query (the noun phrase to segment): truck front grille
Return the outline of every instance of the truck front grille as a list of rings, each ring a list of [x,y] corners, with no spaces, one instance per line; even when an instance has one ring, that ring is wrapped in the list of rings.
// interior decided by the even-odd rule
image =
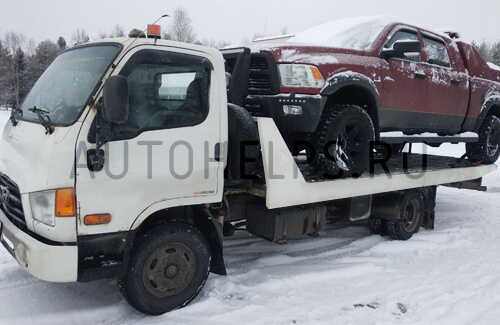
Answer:
[[[250,94],[268,94],[271,90],[271,80],[267,61],[265,57],[253,55],[251,59],[249,75],[249,90]]]
[[[0,207],[10,221],[11,221],[18,227],[23,230],[27,228],[24,214],[22,205],[21,196],[18,186],[8,177],[4,174],[0,174]]]

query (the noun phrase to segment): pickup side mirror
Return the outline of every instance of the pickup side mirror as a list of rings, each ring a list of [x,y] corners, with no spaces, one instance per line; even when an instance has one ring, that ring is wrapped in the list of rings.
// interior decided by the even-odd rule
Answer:
[[[407,54],[412,53],[416,53],[420,54],[421,46],[419,40],[399,40],[394,43],[391,49],[386,49],[382,50],[381,55],[382,58],[387,59],[395,57],[403,57]]]
[[[102,116],[105,121],[118,124],[125,123],[128,119],[129,112],[128,91],[128,82],[126,77],[119,75],[109,77],[105,82],[103,89],[103,103]]]

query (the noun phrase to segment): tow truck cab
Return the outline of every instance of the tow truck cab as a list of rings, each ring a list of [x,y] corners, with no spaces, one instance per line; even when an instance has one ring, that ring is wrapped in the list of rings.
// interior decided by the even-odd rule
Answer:
[[[182,218],[190,210],[192,220],[193,210],[204,214],[203,204],[222,201],[224,160],[221,143],[227,142],[227,116],[223,57],[217,50],[189,44],[142,38],[124,38],[94,42],[72,48],[59,55],[38,81],[22,104],[14,113],[3,131],[0,147],[0,173],[2,242],[23,268],[39,278],[54,282],[83,281],[103,277],[117,271],[135,235],[154,224],[156,218],[172,207],[191,206],[183,211],[169,210],[169,218]],[[116,108],[120,95],[111,89],[107,98],[103,98],[104,89],[112,76],[123,76],[129,87],[123,87],[121,96],[123,112]],[[218,225],[206,218],[199,227],[210,234]]]

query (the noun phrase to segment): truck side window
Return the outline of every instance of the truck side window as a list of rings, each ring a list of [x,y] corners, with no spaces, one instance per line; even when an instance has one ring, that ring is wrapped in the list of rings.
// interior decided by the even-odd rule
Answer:
[[[418,41],[417,33],[413,31],[405,30],[400,30],[395,33],[394,34],[391,38],[384,46],[384,48],[386,48],[390,49],[392,46],[396,41],[405,40],[411,40]],[[400,59],[413,61],[418,62],[420,62],[420,54],[415,54],[411,53],[413,54],[407,54],[403,57],[399,58]]]
[[[127,76],[129,88],[129,118],[126,123],[114,125],[113,140],[120,140],[133,138],[145,131],[180,127],[193,126],[201,123],[208,114],[208,93],[211,69],[206,59],[184,54],[153,50],[142,50],[131,57],[119,74]]]
[[[445,67],[450,67],[450,61],[445,44],[442,41],[424,36],[424,46],[427,57],[427,61],[428,63]]]

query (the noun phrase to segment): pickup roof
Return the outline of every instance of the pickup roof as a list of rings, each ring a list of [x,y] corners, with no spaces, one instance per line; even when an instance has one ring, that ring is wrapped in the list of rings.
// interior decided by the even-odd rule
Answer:
[[[478,133],[473,143],[466,144],[468,158],[475,162],[494,163],[500,154],[500,71],[492,69],[471,45],[444,34],[382,17],[346,19],[323,24],[295,35],[282,38],[278,44],[276,39],[253,42],[250,48],[223,50],[227,72],[232,74],[228,89],[228,100],[244,107],[254,116],[272,117],[292,150],[297,140],[310,142],[309,151],[317,154],[309,158],[314,165],[329,173],[359,174],[364,171],[370,148],[368,142],[380,139],[381,133],[387,131],[400,131],[408,135],[429,132],[436,134],[436,142],[450,142],[454,135],[470,131]]]

